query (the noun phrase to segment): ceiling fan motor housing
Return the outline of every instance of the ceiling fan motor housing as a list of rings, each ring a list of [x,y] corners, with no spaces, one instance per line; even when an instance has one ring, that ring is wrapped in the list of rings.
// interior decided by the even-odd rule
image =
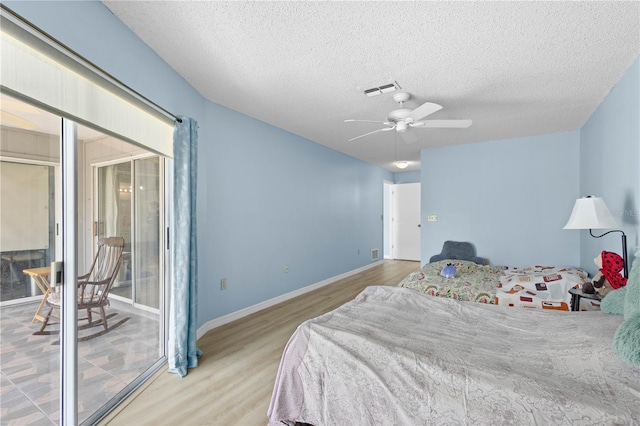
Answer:
[[[406,92],[398,92],[393,95],[393,98],[395,102],[402,103],[406,101],[410,98],[410,94]]]
[[[396,130],[399,132],[405,132],[408,127],[406,122],[403,122],[407,116],[412,110],[404,107],[404,102],[408,100],[411,95],[406,92],[398,92],[393,95],[394,101],[400,103],[400,108],[396,109],[392,111],[388,114],[387,121],[394,123],[396,123]]]
[[[406,108],[400,108],[392,111],[388,114],[387,119],[390,122],[396,123],[400,122],[405,119],[405,117],[413,110]]]

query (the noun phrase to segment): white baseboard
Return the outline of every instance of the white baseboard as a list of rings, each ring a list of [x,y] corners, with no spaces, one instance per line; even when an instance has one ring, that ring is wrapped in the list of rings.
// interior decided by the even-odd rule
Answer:
[[[383,259],[362,267],[327,279],[304,287],[248,307],[214,319],[206,323],[199,328],[196,335],[198,340],[208,331],[228,323],[252,314],[285,301],[325,286],[340,280],[364,271],[378,265],[383,264]]]

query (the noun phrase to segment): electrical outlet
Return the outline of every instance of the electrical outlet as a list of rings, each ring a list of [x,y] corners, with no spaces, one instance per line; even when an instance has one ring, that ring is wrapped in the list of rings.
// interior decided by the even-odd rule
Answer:
[[[427,217],[427,221],[430,222],[434,222],[438,221],[438,216],[436,215],[428,215]]]
[[[220,282],[220,289],[222,290],[226,290],[227,286],[227,280],[226,278],[222,278]]]
[[[289,272],[289,267],[290,266],[286,265],[284,267],[284,272],[287,273]]]

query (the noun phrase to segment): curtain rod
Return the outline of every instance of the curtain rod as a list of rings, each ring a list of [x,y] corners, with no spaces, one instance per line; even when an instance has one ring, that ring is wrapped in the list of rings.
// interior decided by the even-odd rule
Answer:
[[[95,74],[142,103],[150,107],[162,115],[181,124],[182,120],[177,116],[128,86],[98,66],[48,34],[13,11],[5,5],[0,3],[0,10],[4,15],[6,12],[6,18],[40,40]]]

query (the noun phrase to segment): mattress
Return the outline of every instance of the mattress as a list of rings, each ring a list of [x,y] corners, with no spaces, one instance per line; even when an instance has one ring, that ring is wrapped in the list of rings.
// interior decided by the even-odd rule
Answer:
[[[355,299],[331,312],[301,324],[289,340],[281,361],[268,413],[270,424],[305,422],[315,425],[432,424],[640,424],[640,370],[622,362],[611,350],[613,336],[623,318],[600,312],[570,312],[536,309],[519,309],[434,297],[399,287],[374,286],[366,289]]]

